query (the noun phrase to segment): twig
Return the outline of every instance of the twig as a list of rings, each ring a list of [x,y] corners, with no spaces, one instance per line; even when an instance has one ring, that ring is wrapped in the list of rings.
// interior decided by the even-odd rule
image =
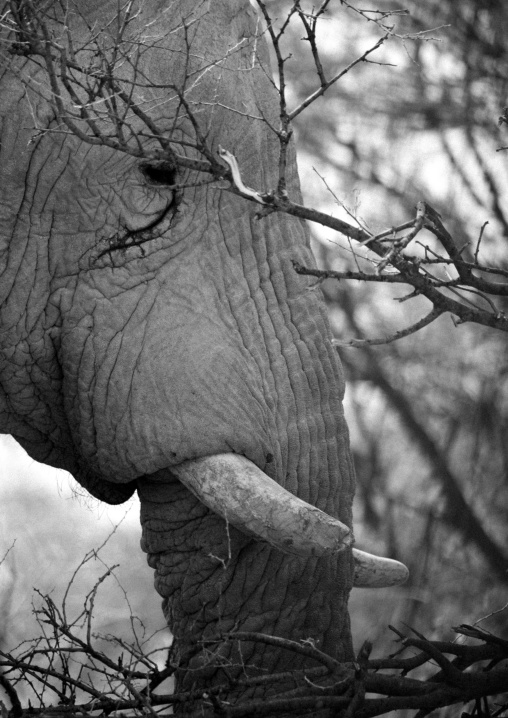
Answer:
[[[246,632],[238,631],[233,633],[224,634],[224,638],[231,640],[248,641],[253,641],[265,643],[297,653],[312,658],[325,666],[331,671],[335,671],[340,667],[340,663],[309,643],[305,644],[290,640],[255,632]]]
[[[474,255],[474,261],[476,265],[478,262],[478,257],[480,246],[481,241],[486,227],[489,223],[487,220],[486,222],[484,222],[481,228],[475,250]]]
[[[358,64],[365,61],[369,54],[373,53],[376,50],[385,42],[389,35],[387,32],[386,34],[377,41],[373,46],[363,53],[363,55],[353,61],[345,68],[338,73],[310,95],[291,112],[287,115],[290,122],[291,122],[305,109],[325,93],[331,86],[337,82],[348,73]]]
[[[413,334],[437,319],[443,312],[438,309],[433,308],[426,316],[405,329],[399,330],[392,335],[376,339],[356,339],[345,341],[333,339],[331,344],[341,347],[358,347],[368,345],[370,346],[377,345],[387,344]]]

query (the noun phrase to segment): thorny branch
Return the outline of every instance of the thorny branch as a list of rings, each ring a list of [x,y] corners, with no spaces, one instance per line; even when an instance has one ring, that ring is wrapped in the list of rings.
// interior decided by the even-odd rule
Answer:
[[[176,193],[188,186],[220,181],[220,188],[262,206],[257,213],[258,219],[278,211],[330,228],[348,239],[359,262],[357,271],[323,271],[295,265],[297,273],[315,276],[319,281],[328,279],[407,284],[413,291],[401,301],[422,295],[432,303],[426,315],[416,323],[383,340],[365,340],[371,343],[390,341],[411,334],[443,314],[450,313],[455,323],[473,322],[508,332],[508,320],[500,300],[508,295],[508,270],[482,262],[480,248],[485,223],[480,231],[477,246],[473,251],[450,235],[437,212],[423,200],[418,203],[414,218],[395,228],[373,234],[366,229],[290,200],[286,186],[287,159],[293,120],[360,63],[373,61],[369,57],[394,35],[393,25],[388,24],[389,18],[402,12],[361,11],[344,2],[348,9],[363,13],[384,34],[346,67],[327,72],[319,50],[316,28],[326,14],[328,0],[313,8],[306,9],[302,0],[294,0],[282,20],[272,17],[264,0],[256,0],[266,25],[264,33],[271,44],[276,60],[276,82],[279,99],[279,126],[268,128],[279,137],[279,176],[277,188],[248,188],[241,179],[242,171],[229,147],[216,153],[209,143],[207,128],[202,125],[202,102],[192,93],[212,65],[191,66],[191,31],[196,18],[185,20],[169,32],[183,34],[188,61],[183,82],[157,86],[141,71],[141,59],[149,47],[130,29],[139,12],[134,0],[123,3],[115,29],[108,27],[100,31],[92,27],[80,44],[68,29],[66,0],[50,3],[37,3],[32,0],[10,0],[8,12],[0,18],[0,25],[9,30],[8,51],[13,55],[23,55],[45,71],[51,92],[32,82],[31,90],[46,96],[60,123],[57,129],[44,129],[40,132],[68,132],[91,145],[102,145],[141,159],[150,165],[169,167],[167,183]],[[316,88],[292,109],[288,100],[287,66],[292,56],[284,49],[285,34],[293,21],[301,26],[315,67]],[[155,234],[149,230],[136,238],[120,238],[111,249],[149,241]],[[241,49],[243,41],[211,64],[219,64]],[[149,88],[151,100],[140,99]],[[161,106],[169,116],[161,120]],[[267,122],[261,117],[251,117],[255,121]]]
[[[378,234],[371,235],[363,229],[351,227],[352,231],[336,228],[343,234],[358,241],[362,249],[368,247],[370,254],[365,255],[358,253],[359,258],[367,261],[372,266],[372,270],[343,271],[321,270],[295,265],[295,269],[298,273],[317,277],[321,281],[328,278],[410,285],[414,291],[398,301],[403,301],[421,295],[430,300],[432,308],[428,314],[413,325],[386,339],[355,341],[350,345],[385,343],[408,335],[427,325],[446,312],[452,313],[456,323],[473,322],[508,332],[508,319],[502,309],[496,306],[492,297],[508,297],[508,270],[487,265],[479,260],[479,246],[484,227],[482,227],[472,262],[462,258],[466,245],[459,247],[444,226],[440,216],[428,203],[421,201],[417,203],[415,220]],[[415,239],[424,229],[434,236],[434,241]],[[488,280],[483,275],[497,275],[499,281]],[[410,229],[407,234],[400,234],[406,229]]]

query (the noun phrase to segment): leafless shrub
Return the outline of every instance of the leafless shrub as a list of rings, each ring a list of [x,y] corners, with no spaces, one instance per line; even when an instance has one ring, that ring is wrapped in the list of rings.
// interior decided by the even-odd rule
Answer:
[[[471,702],[482,705],[482,712],[490,705],[492,715],[501,716],[508,710],[505,692],[508,684],[508,642],[476,626],[463,625],[454,629],[461,642],[429,641],[415,631],[402,632],[392,627],[399,648],[387,658],[371,658],[372,645],[365,642],[354,662],[340,662],[323,653],[310,641],[297,642],[264,634],[235,632],[217,637],[216,641],[254,641],[275,645],[282,650],[305,655],[309,660],[310,668],[289,673],[227,680],[227,665],[224,665],[225,683],[203,691],[171,692],[170,679],[179,668],[178,658],[167,648],[150,649],[148,637],[142,636],[142,625],[131,614],[132,640],[95,633],[94,616],[100,609],[100,592],[114,576],[115,567],[106,568],[83,600],[83,607],[74,613],[70,612],[67,601],[75,575],[96,552],[90,552],[78,567],[59,606],[50,596],[37,594],[37,605],[34,610],[40,629],[39,636],[24,642],[11,651],[0,651],[0,684],[10,704],[0,703],[4,718],[21,718],[25,716],[60,716],[126,714],[133,716],[169,715],[174,704],[186,704],[190,715],[213,716],[271,716],[292,711],[312,713],[326,707],[344,712],[345,716],[370,717],[401,709],[417,709],[421,715],[445,706]],[[252,686],[262,684],[266,686],[286,685],[289,677],[294,687],[264,700],[232,705],[222,699],[235,685]],[[213,645],[214,638],[205,642]]]

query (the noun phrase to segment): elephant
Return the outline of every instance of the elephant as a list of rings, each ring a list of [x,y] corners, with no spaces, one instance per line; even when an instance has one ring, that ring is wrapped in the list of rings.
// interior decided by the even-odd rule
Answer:
[[[322,298],[307,277],[295,273],[293,262],[314,267],[308,229],[302,220],[277,212],[259,212],[259,205],[234,191],[220,152],[236,159],[246,186],[269,191],[278,183],[278,95],[270,74],[268,51],[257,15],[247,0],[133,0],[123,5],[113,0],[1,1],[2,33],[0,76],[0,432],[13,435],[33,459],[68,471],[91,495],[111,504],[124,502],[137,490],[141,504],[142,541],[174,640],[171,657],[176,669],[176,691],[204,691],[223,683],[230,705],[282,694],[287,683],[244,680],[316,665],[311,658],[257,640],[231,641],[230,632],[261,633],[312,644],[336,660],[353,659],[347,603],[352,584],[385,585],[404,580],[404,566],[353,550],[352,511],[354,472],[343,408],[344,381]],[[287,144],[286,192],[301,201],[293,140]],[[118,73],[113,94],[94,97],[86,92],[110,82],[113,71]],[[205,166],[222,167],[225,179],[205,173]]]

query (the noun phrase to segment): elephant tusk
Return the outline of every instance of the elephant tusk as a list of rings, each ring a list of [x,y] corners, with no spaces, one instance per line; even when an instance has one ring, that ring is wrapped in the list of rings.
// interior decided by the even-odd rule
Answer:
[[[171,468],[171,472],[205,505],[241,531],[263,540],[284,552],[301,556],[322,556],[335,554],[350,546],[353,541],[351,530],[343,523],[293,495],[282,487],[246,458],[235,454],[220,454],[184,462]]]
[[[181,463],[171,468],[171,472],[205,505],[241,531],[267,542],[283,552],[300,556],[325,556],[339,553],[353,543],[352,531],[343,523],[293,495],[268,476],[252,462],[243,456],[235,454],[219,454]],[[353,548],[354,575],[353,586],[378,588],[398,585],[404,582],[409,574],[408,569],[398,561],[369,554]]]
[[[392,559],[375,556],[357,549],[353,549],[354,571],[353,585],[356,587],[369,588],[380,588],[399,585],[405,582],[409,575],[409,571],[405,565],[397,561]]]

